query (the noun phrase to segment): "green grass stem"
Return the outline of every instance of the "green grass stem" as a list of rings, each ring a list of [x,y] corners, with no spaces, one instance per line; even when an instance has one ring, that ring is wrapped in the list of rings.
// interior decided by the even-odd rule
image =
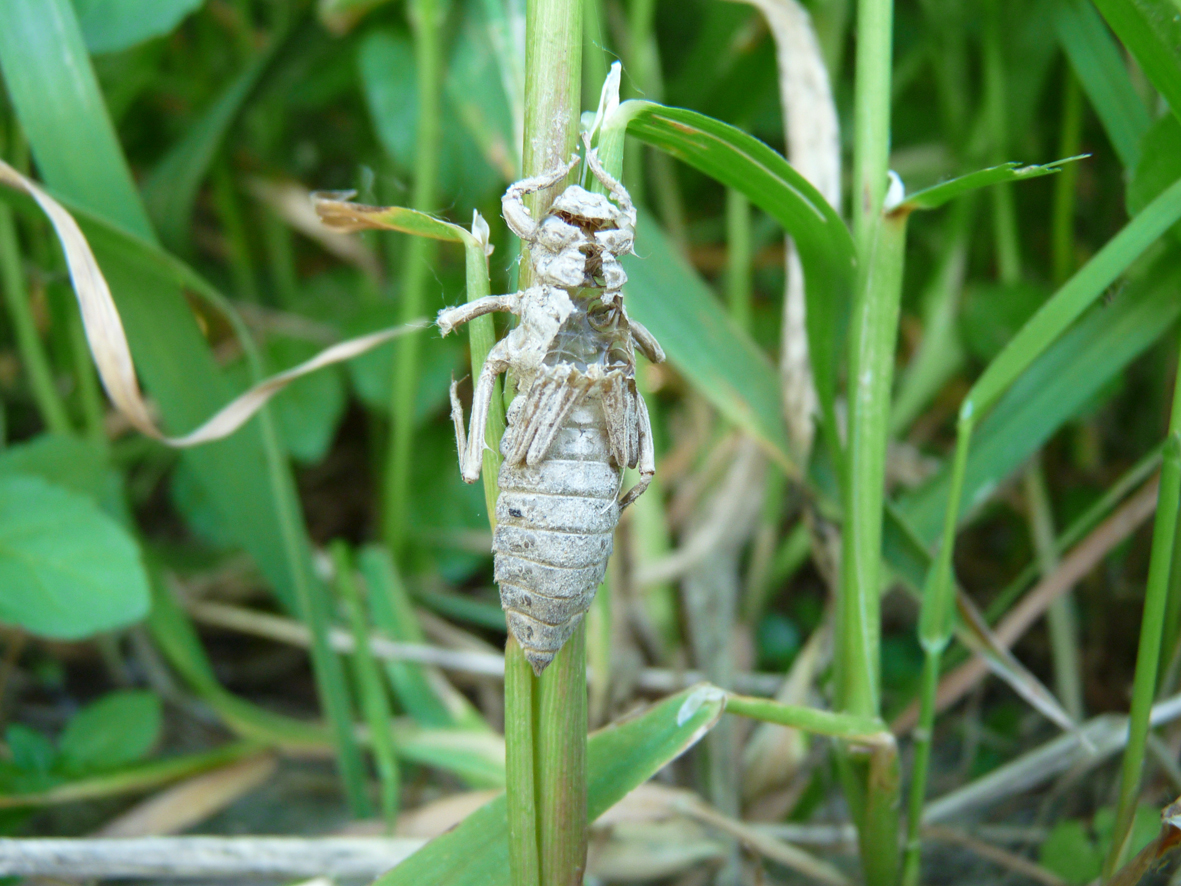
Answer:
[[[53,381],[53,372],[46,350],[38,332],[29,301],[29,291],[22,266],[21,254],[12,209],[4,202],[0,207],[0,286],[3,290],[23,370],[27,374],[32,394],[46,428],[53,433],[69,436],[73,431],[64,402]]]
[[[991,0],[986,15],[983,64],[984,78],[984,111],[990,138],[990,166],[1006,162],[1008,146],[1006,75],[1002,45],[1002,32],[1001,11],[997,0]],[[997,264],[999,279],[1006,284],[1013,284],[1021,280],[1021,264],[1020,243],[1012,184],[1000,183],[990,188]]]
[[[1079,168],[1077,164],[1066,164],[1055,179],[1052,214],[1052,266],[1055,285],[1062,285],[1075,270],[1075,210]],[[1058,156],[1065,157],[1076,156],[1081,149],[1083,110],[1082,91],[1077,78],[1068,68],[1064,73],[1065,82]]]
[[[540,886],[541,880],[535,764],[535,742],[533,701],[537,680],[519,645],[510,633],[506,646],[505,665],[506,803],[508,824],[511,882],[516,886]]]
[[[974,420],[961,418],[958,429],[951,484],[940,546],[930,569],[924,590],[920,616],[919,640],[924,652],[924,662],[920,692],[920,709],[919,720],[913,734],[914,749],[908,810],[907,836],[902,879],[903,886],[917,886],[919,881],[921,841],[919,837],[936,711],[936,698],[941,668],[941,657],[952,636],[955,610],[953,566],[954,540]]]
[[[445,12],[445,0],[411,0],[408,10],[414,41],[418,107],[412,208],[424,212],[435,211],[441,135],[442,49],[441,25]],[[383,533],[387,544],[397,561],[403,561],[409,520],[409,490],[413,461],[414,409],[420,369],[421,340],[411,335],[396,344],[391,383],[391,438],[386,467],[383,508]],[[425,308],[425,293],[438,253],[437,241],[423,237],[413,237],[407,245],[401,275],[402,288],[399,297],[399,319],[404,323],[422,316]]]
[[[514,884],[556,886],[581,884],[587,846],[586,771],[587,710],[585,625],[580,627],[539,679],[534,677],[517,644],[510,638],[506,652],[506,697],[507,791],[510,837],[510,863]],[[583,32],[584,11],[580,0],[528,0],[526,7],[525,111],[522,162],[525,177],[536,175],[569,158],[577,145],[581,100]],[[526,205],[534,218],[541,218],[565,183],[559,182],[551,189],[526,196]],[[524,290],[532,283],[528,253],[523,249],[519,287]]]
[[[852,317],[849,359],[850,411],[847,480],[844,499],[844,526],[838,620],[837,671],[838,702],[845,713],[874,718],[880,713],[880,570],[886,451],[906,233],[906,212],[886,216],[874,233],[871,252],[862,264]],[[866,881],[872,885],[894,883],[897,875],[897,798],[884,798],[878,791],[897,785],[896,779],[876,779],[858,760],[850,760],[856,778],[865,784],[865,812],[860,821],[859,837]],[[884,760],[875,758],[870,766],[884,765]]]
[[[586,865],[587,847],[587,770],[586,747],[588,728],[586,666],[586,622],[585,618],[537,681],[537,691],[534,695],[535,713],[535,762],[541,882],[547,886],[581,886]]]
[[[1103,866],[1104,876],[1109,877],[1118,867],[1125,855],[1140,786],[1141,773],[1149,726],[1149,716],[1155,693],[1178,516],[1178,507],[1181,500],[1181,363],[1175,383],[1168,438],[1166,442],[1160,483],[1133,688],[1133,696],[1129,719],[1129,738],[1122,760],[1119,797],[1111,845]]]

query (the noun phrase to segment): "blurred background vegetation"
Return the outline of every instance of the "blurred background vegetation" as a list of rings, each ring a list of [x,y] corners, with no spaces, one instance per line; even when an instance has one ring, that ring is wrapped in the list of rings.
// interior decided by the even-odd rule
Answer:
[[[447,399],[449,379],[469,374],[467,340],[424,332],[294,383],[233,439],[181,453],[140,437],[106,404],[90,362],[63,260],[48,224],[20,197],[0,201],[0,424],[0,723],[0,831],[9,835],[90,834],[164,786],[255,761],[220,799],[159,829],[323,833],[375,814],[413,835],[414,811],[459,792],[503,785],[503,703],[494,665],[504,641],[483,490],[460,482]],[[515,291],[518,249],[500,219],[499,196],[519,174],[524,5],[513,0],[121,0],[11,0],[0,13],[0,156],[75,210],[118,301],[146,391],[170,433],[187,431],[248,385],[342,339],[429,315],[466,297],[461,250],[391,234],[334,235],[317,225],[308,191],[354,189],[361,203],[411,205],[466,226],[474,208],[492,225],[492,292]],[[957,411],[970,385],[1045,300],[1181,172],[1181,124],[1088,0],[903,0],[896,5],[890,165],[911,192],[980,167],[1088,155],[1051,176],[981,191],[910,222],[887,475],[888,496],[914,537],[887,541],[881,668],[884,720],[907,725],[923,662],[906,550],[930,550],[941,530]],[[971,512],[954,561],[963,588],[995,627],[1054,580],[1074,591],[1003,641],[1016,644],[1008,682],[978,673],[936,723],[930,796],[951,795],[1062,733],[1046,710],[1080,721],[1128,708],[1149,552],[1151,500],[1113,528],[1103,521],[1141,494],[1160,462],[1176,361],[1181,228],[1173,227],[1035,364],[976,432],[965,494]],[[820,456],[804,480],[736,421],[764,377],[703,382],[673,354],[670,365],[641,367],[658,444],[657,481],[620,526],[608,579],[589,618],[590,720],[598,726],[682,686],[685,670],[752,694],[826,707],[831,691],[833,477]],[[786,247],[777,222],[716,182],[637,143],[628,145],[624,182],[647,213],[637,241],[642,285],[664,298],[709,286],[727,315],[702,344],[773,374],[781,345]],[[610,60],[622,59],[624,95],[710,114],[786,151],[775,36],[758,10],[741,3],[586,0],[583,107],[593,109]],[[1085,765],[1063,749],[1060,767],[955,808],[924,882],[1086,882],[1098,874],[1118,782],[1110,762],[1084,780]],[[787,730],[724,728],[668,781],[699,792],[723,815],[852,867],[844,813],[826,747]],[[669,811],[676,828],[644,821],[644,850],[601,832],[600,877],[641,878],[644,854],[669,849],[660,876],[697,884],[722,869],[784,883],[805,876],[756,851],[735,862],[732,831]],[[845,0],[806,2],[828,70],[848,165],[853,116],[853,5]],[[1176,729],[1152,738],[1143,800],[1157,807],[1181,791]],[[1181,575],[1173,576],[1157,695],[1178,690]],[[372,632],[417,648],[430,664],[389,660]],[[352,722],[384,723],[397,716],[393,739],[358,741]],[[224,297],[250,334],[246,345],[218,301]],[[984,819],[990,825],[970,840],[958,827]],[[1085,568],[1061,570],[1083,548]],[[1138,839],[1156,835],[1150,810]]]

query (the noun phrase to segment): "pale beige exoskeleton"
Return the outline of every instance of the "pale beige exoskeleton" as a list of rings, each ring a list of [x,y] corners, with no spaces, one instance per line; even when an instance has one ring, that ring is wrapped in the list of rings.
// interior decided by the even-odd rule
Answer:
[[[656,363],[665,355],[651,334],[625,314],[621,290],[627,278],[618,258],[632,251],[637,214],[624,187],[604,170],[592,150],[587,153],[589,168],[619,204],[572,184],[561,193],[541,221],[534,220],[523,203],[524,195],[551,187],[565,177],[578,160],[509,186],[502,202],[504,219],[528,247],[533,285],[515,294],[488,297],[438,313],[441,334],[490,311],[512,312],[519,324],[490,351],[475,386],[469,435],[465,435],[462,408],[453,382],[451,396],[462,478],[470,484],[479,478],[485,445],[485,427],[496,376],[512,368],[518,391],[507,413],[494,538],[495,572],[509,628],[539,675],[577,627],[603,578],[619,513],[645,490],[655,470],[651,427],[647,408],[635,385],[635,347]],[[638,468],[640,481],[620,498],[623,468]]]

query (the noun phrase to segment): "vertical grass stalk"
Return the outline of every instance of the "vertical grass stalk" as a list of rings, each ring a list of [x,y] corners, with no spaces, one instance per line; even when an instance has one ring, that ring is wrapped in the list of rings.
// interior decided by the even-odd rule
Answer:
[[[844,525],[836,636],[837,703],[844,712],[863,716],[878,717],[880,704],[880,626],[879,595],[884,473],[906,228],[906,214],[883,215],[889,154],[893,0],[858,0],[854,122],[853,228],[859,266],[849,338],[849,430],[843,494]],[[897,754],[892,750],[868,760],[845,749],[841,755],[843,779],[856,822],[865,881],[872,886],[893,884],[897,876]]]
[[[868,718],[880,715],[880,562],[886,450],[906,232],[906,213],[886,215],[875,231],[871,251],[863,262],[853,311],[850,359],[850,415],[838,627],[838,701],[843,711]],[[897,876],[897,755],[893,748],[875,753],[872,759],[849,755],[846,760],[846,785],[857,784],[850,792],[859,829],[861,856],[867,884],[893,884]]]
[[[972,412],[961,411],[944,523],[939,549],[928,573],[920,615],[919,640],[924,653],[924,663],[920,691],[920,716],[913,734],[914,750],[908,810],[908,826],[902,878],[903,886],[917,886],[919,881],[921,844],[920,839],[921,817],[925,796],[942,656],[952,636],[954,605],[953,553],[955,536],[974,421]]]
[[[27,374],[32,394],[46,428],[52,433],[68,435],[73,432],[63,399],[54,384],[51,364],[37,330],[28,297],[29,293],[21,264],[21,255],[12,210],[7,204],[0,204],[0,287],[3,291],[14,332],[23,370]]]
[[[418,107],[412,208],[426,213],[435,210],[441,125],[441,25],[445,12],[445,0],[412,0],[409,6],[409,16],[414,38]],[[407,336],[396,343],[391,384],[391,440],[385,474],[383,518],[384,538],[400,564],[405,553],[413,441],[414,406],[418,384],[421,341],[418,336]],[[426,285],[437,254],[436,240],[414,236],[407,245],[399,304],[399,322],[409,322],[423,315]]]
[[[539,678],[534,678],[516,643],[510,639],[506,653],[506,698],[507,790],[510,836],[510,861],[514,884],[543,883],[547,886],[579,886],[585,866],[587,836],[586,775],[587,706],[584,622]],[[576,148],[579,129],[584,11],[580,0],[528,0],[526,8],[525,112],[522,154],[523,175],[531,177],[566,161]],[[534,218],[540,218],[566,183],[561,181],[551,189],[526,196],[526,205]],[[533,283],[527,254],[521,264],[520,289],[525,289]]]
[[[1119,799],[1111,845],[1103,867],[1104,878],[1109,877],[1118,867],[1126,851],[1140,785],[1141,772],[1149,727],[1149,716],[1156,689],[1166,606],[1168,595],[1181,490],[1181,363],[1179,363],[1169,426],[1169,434],[1164,453],[1138,651],[1134,679],[1128,741],[1122,761]]]

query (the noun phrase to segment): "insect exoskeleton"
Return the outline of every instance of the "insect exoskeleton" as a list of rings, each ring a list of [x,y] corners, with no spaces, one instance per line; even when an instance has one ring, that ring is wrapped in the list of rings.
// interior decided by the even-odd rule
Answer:
[[[469,434],[465,434],[462,407],[453,381],[451,397],[462,477],[469,484],[478,480],[485,446],[485,428],[495,377],[510,368],[517,382],[516,396],[508,410],[493,541],[495,573],[510,630],[538,675],[550,663],[581,621],[605,572],[620,511],[643,493],[655,471],[652,435],[647,408],[635,385],[635,348],[657,363],[665,354],[648,330],[626,316],[621,291],[627,277],[618,258],[632,250],[637,215],[625,188],[602,168],[594,151],[587,150],[588,167],[617,202],[573,184],[565,189],[538,222],[524,206],[524,195],[551,187],[564,178],[580,158],[509,186],[502,201],[503,215],[512,230],[528,245],[533,285],[513,294],[488,297],[439,312],[438,325],[444,336],[461,323],[493,311],[510,312],[519,318],[516,327],[490,351],[475,386]],[[624,467],[638,468],[640,480],[620,497]]]

